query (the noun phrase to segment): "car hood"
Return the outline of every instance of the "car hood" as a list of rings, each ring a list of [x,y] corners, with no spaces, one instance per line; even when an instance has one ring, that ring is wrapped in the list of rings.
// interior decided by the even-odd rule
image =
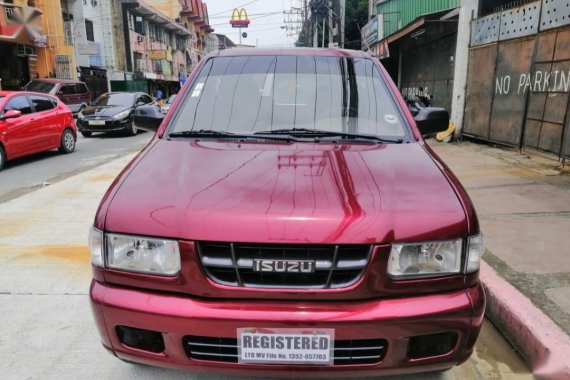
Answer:
[[[107,117],[111,117],[123,111],[132,109],[131,107],[125,106],[87,106],[82,112],[84,116],[92,116]]]
[[[124,178],[108,207],[105,222],[106,231],[193,240],[280,243],[378,243],[398,241],[419,241],[456,238],[467,234],[467,222],[461,203],[445,176],[420,144],[356,144],[348,145],[297,143],[249,143],[185,140],[158,140]]]

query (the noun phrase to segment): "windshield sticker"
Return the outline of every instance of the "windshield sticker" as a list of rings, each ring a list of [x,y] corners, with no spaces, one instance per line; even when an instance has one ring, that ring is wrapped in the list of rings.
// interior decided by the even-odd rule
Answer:
[[[191,95],[191,97],[199,97],[202,89],[203,89],[204,85],[204,83],[197,83]]]
[[[384,120],[388,123],[392,124],[396,124],[398,122],[398,118],[395,115],[391,114],[385,114],[384,116]]]

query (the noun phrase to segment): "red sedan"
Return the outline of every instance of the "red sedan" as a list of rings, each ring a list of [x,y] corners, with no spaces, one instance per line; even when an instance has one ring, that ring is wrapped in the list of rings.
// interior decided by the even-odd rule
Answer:
[[[72,153],[75,149],[77,131],[71,111],[68,107],[56,98],[48,95],[30,92],[12,92],[0,91],[0,171],[7,160],[58,148],[61,153]]]

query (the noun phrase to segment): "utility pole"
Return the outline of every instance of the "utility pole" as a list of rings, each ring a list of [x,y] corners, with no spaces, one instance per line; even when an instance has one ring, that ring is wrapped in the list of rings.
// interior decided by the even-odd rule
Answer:
[[[340,0],[340,47],[344,49],[345,35],[345,16],[346,0]]]
[[[323,17],[322,24],[322,40],[321,47],[324,48],[325,46],[325,23],[326,19],[327,18]]]
[[[318,47],[318,23],[316,19],[312,24],[313,32],[313,42],[312,47]]]
[[[331,0],[329,2],[329,9],[328,26],[329,46],[330,48],[332,43],[333,45],[333,1]]]

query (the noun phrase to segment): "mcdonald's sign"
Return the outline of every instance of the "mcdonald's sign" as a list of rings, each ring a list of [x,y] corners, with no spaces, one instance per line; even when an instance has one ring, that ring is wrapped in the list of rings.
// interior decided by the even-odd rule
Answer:
[[[243,8],[239,9],[235,8],[232,13],[232,18],[231,16],[230,24],[235,28],[247,28],[250,23],[250,21],[248,18],[246,10]]]

